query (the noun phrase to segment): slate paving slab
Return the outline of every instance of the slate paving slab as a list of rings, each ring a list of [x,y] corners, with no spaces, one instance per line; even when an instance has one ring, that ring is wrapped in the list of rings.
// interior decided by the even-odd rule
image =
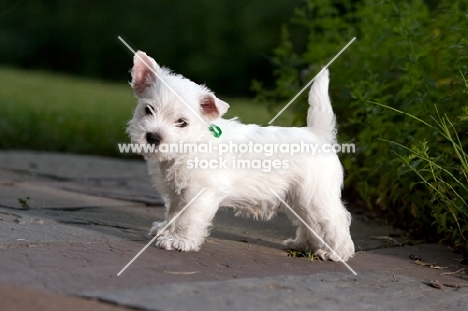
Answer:
[[[55,187],[71,191],[99,196],[102,196],[134,202],[138,202],[153,206],[160,206],[164,205],[164,201],[151,185],[150,180],[146,178],[141,180],[134,180],[130,179],[122,180],[91,180],[55,183]]]
[[[26,182],[20,183],[0,184],[0,192],[2,195],[0,198],[0,206],[18,209],[71,209],[93,207],[120,206],[128,205],[127,202],[112,199],[100,196],[90,196],[77,192],[65,191],[46,183],[34,183]]]
[[[141,227],[128,225],[124,226],[114,221],[112,217],[106,218],[107,213],[101,208],[71,209],[61,210],[20,210],[0,208],[0,250],[25,246],[32,247],[39,245],[45,245],[53,243],[100,242],[115,241],[124,239],[126,241],[146,239],[146,231]],[[128,218],[130,224],[138,219],[130,215]],[[78,216],[87,214],[87,218]]]
[[[310,276],[285,276],[251,279],[233,280],[221,282],[202,282],[178,284],[155,285],[127,290],[120,290],[108,292],[101,291],[85,294],[91,297],[98,297],[104,301],[115,302],[128,306],[142,308],[148,310],[172,310],[176,311],[189,310],[233,310],[355,310],[384,310],[399,309],[403,310],[414,309],[423,309],[428,306],[436,310],[466,310],[466,304],[468,296],[467,291],[446,288],[440,290],[430,287],[416,279],[400,275],[396,276],[385,273],[374,273],[364,272],[356,276],[343,273],[328,272],[315,274]]]
[[[146,179],[147,175],[146,167],[143,160],[124,160],[95,156],[42,152],[2,151],[0,154],[0,168],[18,172],[24,172],[33,175],[46,177],[57,180],[70,180],[117,179],[132,180],[139,179],[141,180]]]
[[[109,304],[101,301],[85,299],[76,297],[68,297],[26,289],[19,287],[14,287],[0,284],[0,309],[3,310],[13,311],[36,310],[59,311],[67,310],[68,311],[80,311],[84,310],[101,311],[116,311],[135,310],[128,308],[119,306],[115,306],[115,304]]]
[[[45,178],[50,186],[57,188],[69,190],[73,192],[91,194],[97,196],[120,199],[135,202],[140,202],[150,205],[163,205],[162,197],[152,187],[147,173],[146,166],[143,160],[121,160],[92,156],[38,152],[5,151],[0,153],[0,180],[12,181],[11,174],[15,172],[24,175],[23,181],[41,177]]]
[[[95,298],[106,302],[108,307],[117,306],[154,310],[247,310],[376,309],[438,309],[463,310],[468,300],[467,266],[460,264],[461,257],[440,244],[412,244],[402,232],[370,221],[361,213],[353,213],[352,235],[358,252],[348,263],[359,274],[354,277],[343,264],[290,257],[280,242],[294,235],[294,229],[285,215],[280,215],[268,222],[233,217],[232,211],[220,211],[216,217],[211,235],[198,253],[180,253],[149,247],[120,277],[116,274],[152,239],[146,234],[153,220],[163,220],[164,210],[159,203],[160,197],[150,185],[144,162],[62,154],[18,152],[0,152],[0,309],[5,310],[22,305],[1,297],[8,296],[12,287],[17,288],[19,297],[30,290],[37,301],[28,300],[32,308],[39,305],[43,294],[66,309],[68,296]],[[433,287],[438,281],[441,285],[440,289]]]
[[[8,272],[0,274],[0,283],[71,295],[77,295],[98,290],[131,290],[149,285],[186,282],[224,281],[233,279],[258,278],[289,275],[313,277],[316,273],[339,273],[343,276],[354,276],[340,263],[316,261],[312,262],[304,258],[289,258],[284,251],[242,242],[220,240],[216,239],[206,244],[199,253],[180,253],[161,250],[153,247],[148,248],[120,277],[116,275],[148,241],[127,241],[35,244],[0,251],[0,270]],[[454,260],[447,260],[448,251],[435,245],[417,246],[379,250],[373,253],[361,253],[347,263],[360,275],[367,273],[383,273],[389,276],[405,276],[410,277],[422,284],[431,280],[438,280],[445,284],[468,284],[467,275],[455,274],[439,275],[459,270],[461,266]],[[444,269],[438,269],[417,264],[408,258],[412,254],[419,256],[426,262]],[[445,260],[431,256],[435,251],[439,252],[439,256]],[[461,293],[468,294],[468,289],[462,288]]]

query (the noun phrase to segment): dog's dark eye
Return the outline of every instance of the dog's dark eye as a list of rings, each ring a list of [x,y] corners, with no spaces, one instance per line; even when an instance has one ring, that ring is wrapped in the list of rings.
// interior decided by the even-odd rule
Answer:
[[[152,115],[153,113],[151,109],[150,110],[149,106],[146,106],[145,109],[145,113],[148,115]]]
[[[187,126],[188,124],[185,120],[181,119],[178,119],[176,122],[176,126],[179,127],[181,127],[182,128]]]

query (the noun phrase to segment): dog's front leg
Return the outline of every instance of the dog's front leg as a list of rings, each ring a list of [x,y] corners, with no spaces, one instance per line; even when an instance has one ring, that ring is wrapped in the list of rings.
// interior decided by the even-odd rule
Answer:
[[[166,216],[166,223],[173,221],[169,227],[163,232],[158,232],[160,235],[156,242],[156,246],[167,250],[190,251],[198,251],[204,241],[205,237],[209,235],[209,230],[212,224],[212,221],[219,207],[219,200],[215,199],[215,196],[207,191],[206,191],[193,202],[179,215],[179,212],[187,205],[191,198],[184,199],[178,198],[171,201],[171,204]]]

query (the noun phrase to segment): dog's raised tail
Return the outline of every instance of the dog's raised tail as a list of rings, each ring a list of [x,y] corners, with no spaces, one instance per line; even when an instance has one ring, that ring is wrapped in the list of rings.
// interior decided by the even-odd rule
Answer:
[[[323,142],[332,143],[336,142],[336,118],[333,112],[330,98],[328,93],[329,79],[329,73],[328,69],[324,69],[316,78],[310,90],[308,102],[310,106],[308,110],[307,121],[307,125]]]

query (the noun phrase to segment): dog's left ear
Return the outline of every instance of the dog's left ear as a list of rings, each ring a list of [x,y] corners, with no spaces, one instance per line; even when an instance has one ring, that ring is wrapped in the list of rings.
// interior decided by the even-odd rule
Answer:
[[[206,116],[209,120],[213,120],[218,118],[222,116],[222,115],[226,113],[230,105],[212,95],[207,95],[202,98],[200,105],[202,114]]]

